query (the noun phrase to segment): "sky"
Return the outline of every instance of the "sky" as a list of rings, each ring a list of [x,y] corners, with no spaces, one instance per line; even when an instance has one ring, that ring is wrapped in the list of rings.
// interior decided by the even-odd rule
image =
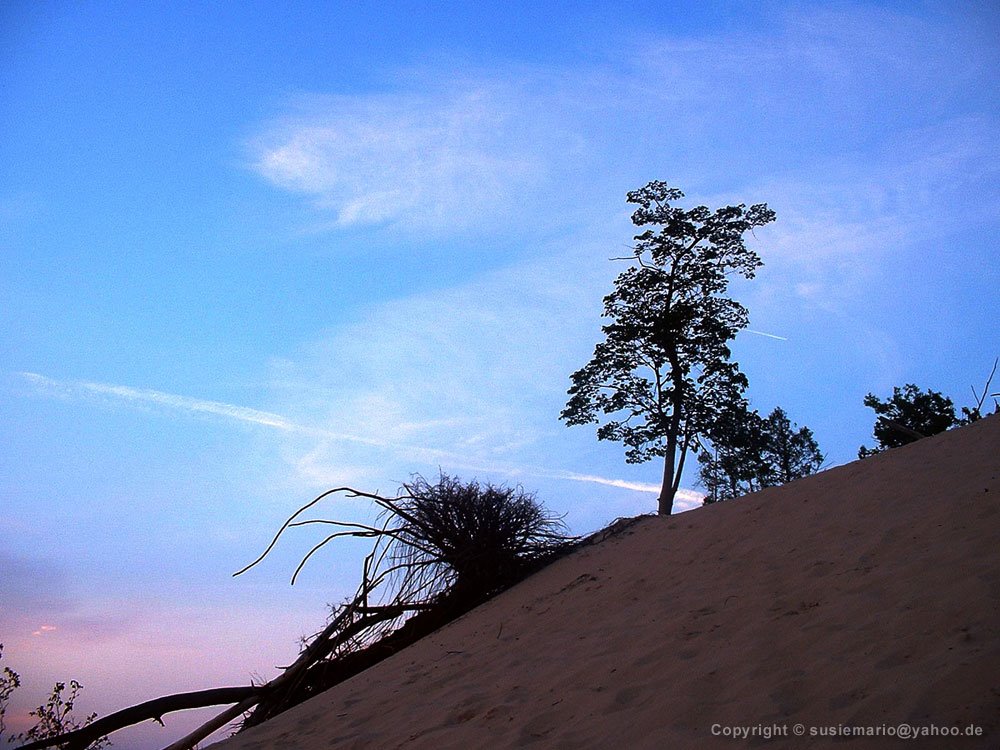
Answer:
[[[256,557],[289,513],[337,484],[390,494],[416,472],[522,485],[580,534],[623,516],[655,511],[660,464],[626,465],[621,447],[558,421],[572,372],[585,364],[600,336],[601,306],[634,236],[625,193],[657,178],[684,190],[684,206],[768,202],[778,220],[747,238],[766,263],[754,280],[730,287],[752,318],[732,347],[761,413],[778,406],[813,431],[830,467],[854,460],[874,421],[862,398],[911,381],[969,405],[1000,352],[996,235],[1000,227],[1000,12],[994,3],[597,2],[421,3],[137,3],[10,0],[0,5],[0,440],[0,634],[4,661],[25,680],[7,716],[16,729],[57,679],[85,684],[78,710],[103,714],[158,695],[271,678],[357,584],[363,546],[328,546],[290,587],[291,572],[319,535],[297,528],[262,564],[237,579],[230,575]],[[118,746],[152,748],[168,744],[205,716],[176,716],[123,734]],[[318,511],[325,517],[364,520],[373,514],[361,501],[336,500]],[[696,476],[689,470],[674,510],[698,506]]]

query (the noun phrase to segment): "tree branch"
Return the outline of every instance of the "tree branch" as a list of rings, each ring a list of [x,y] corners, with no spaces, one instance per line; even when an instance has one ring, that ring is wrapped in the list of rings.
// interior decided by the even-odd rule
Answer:
[[[974,396],[977,400],[974,410],[974,414],[981,414],[981,408],[987,396],[994,397],[998,395],[998,394],[989,393],[990,385],[1000,363],[1000,358],[997,358],[994,363],[993,367],[990,374],[985,383],[982,395],[977,394],[974,386],[970,386]]]
[[[349,487],[339,487],[324,492],[300,508],[287,519],[265,550],[257,559],[233,574],[235,578],[260,563],[271,551],[284,531],[293,525],[298,516],[330,495],[343,492],[348,498],[362,497],[373,500],[382,507],[394,511],[406,520],[410,520],[404,513],[400,513],[392,503],[406,498],[398,497],[390,499],[383,498],[379,495],[359,491]]]
[[[251,697],[219,714],[209,721],[201,725],[183,738],[169,745],[165,750],[187,750],[193,747],[213,733],[252,708],[258,701],[257,697]]]
[[[61,744],[65,745],[66,750],[80,750],[100,738],[126,727],[148,720],[161,721],[163,714],[177,711],[246,701],[250,699],[257,701],[266,688],[249,686],[218,688],[163,696],[119,711],[97,720],[82,728],[21,746],[18,750],[36,750]]]
[[[891,429],[919,441],[927,436],[920,432],[912,429],[895,421],[889,419],[883,416],[881,416],[878,421],[880,421]]]

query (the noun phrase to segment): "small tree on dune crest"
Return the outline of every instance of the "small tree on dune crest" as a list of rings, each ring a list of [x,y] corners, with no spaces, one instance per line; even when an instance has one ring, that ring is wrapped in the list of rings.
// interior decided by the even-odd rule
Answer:
[[[924,393],[915,384],[907,384],[902,388],[894,387],[892,397],[882,400],[872,393],[866,395],[864,405],[874,410],[877,417],[873,432],[878,445],[872,448],[862,446],[858,453],[859,458],[865,458],[895,447],[899,447],[945,431],[959,424],[952,399],[929,389]]]
[[[708,445],[698,454],[699,468],[699,483],[707,492],[703,505],[735,498],[756,490],[763,470],[763,421],[757,411],[750,411],[745,401],[741,400],[719,415],[707,437]]]
[[[909,383],[901,388],[894,386],[892,396],[884,400],[869,392],[865,397],[864,404],[876,413],[876,421],[872,432],[878,444],[872,448],[861,446],[858,453],[859,458],[864,458],[944,432],[954,427],[971,423],[983,418],[983,407],[988,397],[994,400],[994,413],[1000,413],[1000,392],[990,392],[990,386],[1000,363],[998,357],[980,393],[971,386],[975,403],[970,407],[961,407],[961,416],[957,416],[953,400],[933,390],[921,391],[915,384]]]
[[[821,452],[811,430],[806,426],[799,427],[789,419],[783,409],[777,406],[764,421],[763,429],[764,435],[763,452],[766,468],[762,486],[778,486],[805,477],[818,471],[823,464],[824,456]]]

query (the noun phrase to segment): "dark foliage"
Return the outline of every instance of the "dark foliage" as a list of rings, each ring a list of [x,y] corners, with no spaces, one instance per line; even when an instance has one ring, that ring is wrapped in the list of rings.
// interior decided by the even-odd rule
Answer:
[[[906,384],[902,389],[894,386],[892,396],[883,401],[870,392],[864,399],[864,405],[874,410],[877,418],[872,432],[878,444],[872,448],[862,446],[859,450],[859,458],[863,458],[943,432],[956,426],[968,424],[982,418],[984,405],[987,398],[993,399],[995,413],[1000,413],[1000,393],[989,391],[1000,361],[999,357],[995,362],[981,392],[971,387],[975,403],[970,407],[961,407],[961,417],[956,415],[954,403],[950,398],[932,390],[922,391],[914,384]]]
[[[622,442],[626,447],[626,460],[632,464],[663,456],[664,474],[657,510],[669,514],[682,474],[685,457],[720,414],[739,399],[748,382],[730,357],[729,343],[748,320],[746,308],[725,296],[732,273],[751,279],[762,261],[744,245],[743,234],[774,220],[774,214],[765,204],[728,206],[713,211],[702,205],[688,210],[670,206],[684,193],[657,180],[627,195],[628,202],[639,205],[631,218],[637,227],[654,226],[634,237],[633,264],[616,278],[614,291],[604,298],[604,316],[612,321],[602,327],[605,339],[596,346],[591,361],[571,376],[570,399],[560,416],[569,425],[598,423],[598,439]]]
[[[737,497],[757,489],[763,472],[763,421],[757,412],[748,410],[745,400],[739,402],[719,415],[707,437],[708,445],[698,454],[699,466],[699,482],[707,493],[703,503],[708,504]]]
[[[812,474],[819,470],[823,463],[824,458],[810,428],[804,426],[800,428],[790,421],[784,410],[778,407],[763,421],[763,455],[765,470],[761,486],[778,486]]]
[[[459,590],[472,596],[487,595],[534,563],[564,546],[568,540],[562,520],[546,512],[533,495],[522,489],[469,482],[442,473],[434,484],[417,475],[402,486],[398,495],[390,498],[345,487],[327,491],[297,511],[286,521],[263,554],[235,575],[242,574],[263,560],[287,529],[315,524],[339,527],[310,550],[293,573],[292,584],[311,557],[331,541],[344,537],[374,538],[376,542],[365,562],[359,595],[369,597],[378,591],[381,603],[427,602],[441,592]],[[371,500],[381,509],[376,526],[325,519],[298,520],[300,515],[324,499],[337,495]]]
[[[390,512],[404,521],[395,528],[393,559],[408,571],[427,568],[429,577],[454,594],[476,598],[490,594],[515,580],[536,561],[548,556],[566,542],[565,530],[560,521],[546,513],[534,496],[518,488],[463,483],[458,479],[442,474],[435,485],[418,476],[404,486],[405,494]]]
[[[795,426],[781,408],[775,408],[767,418],[762,418],[742,400],[721,414],[708,433],[709,447],[699,454],[699,481],[708,493],[704,501],[706,504],[735,498],[763,488],[781,485],[816,472],[822,465],[824,458],[809,428]]]
[[[10,698],[15,691],[20,687],[20,675],[9,667],[5,665],[0,673],[0,743],[3,743],[7,728],[5,723],[6,713]],[[0,644],[0,658],[2,658],[3,648],[3,644]]]
[[[875,411],[877,419],[872,432],[878,444],[874,449],[863,446],[859,449],[859,458],[864,458],[886,450],[908,444],[925,437],[941,433],[959,424],[952,400],[938,392],[929,390],[922,392],[915,384],[906,384],[902,389],[894,387],[892,396],[883,401],[870,392],[864,399],[864,404]]]

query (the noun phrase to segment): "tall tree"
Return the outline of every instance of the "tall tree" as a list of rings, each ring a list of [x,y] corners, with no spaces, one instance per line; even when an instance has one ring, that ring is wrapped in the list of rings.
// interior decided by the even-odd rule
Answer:
[[[879,445],[873,448],[862,446],[859,450],[859,458],[864,458],[894,447],[898,447],[947,430],[959,424],[952,399],[930,390],[923,392],[914,384],[906,384],[902,389],[894,386],[892,396],[883,401],[870,392],[864,399],[864,405],[874,410],[878,416],[872,432]]]
[[[638,206],[631,218],[636,227],[651,227],[636,236],[630,266],[615,279],[614,290],[604,300],[604,340],[596,345],[591,361],[571,376],[570,399],[560,416],[569,425],[598,423],[597,438],[622,442],[626,447],[626,462],[637,463],[663,456],[664,469],[657,511],[669,515],[682,474],[686,455],[719,414],[740,399],[748,381],[732,360],[728,344],[749,320],[744,306],[725,296],[730,275],[735,273],[750,279],[762,262],[756,253],[745,246],[743,234],[774,220],[774,213],[764,204],[728,206],[713,210],[701,205],[687,210],[670,205],[684,194],[659,180],[627,194],[627,201]]]

